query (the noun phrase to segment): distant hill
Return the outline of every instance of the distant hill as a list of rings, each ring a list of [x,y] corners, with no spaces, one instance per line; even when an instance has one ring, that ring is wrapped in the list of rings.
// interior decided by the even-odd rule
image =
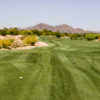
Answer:
[[[41,30],[45,29],[50,30],[55,32],[59,31],[60,32],[75,33],[83,33],[88,32],[84,30],[79,28],[74,28],[66,24],[58,25],[54,26],[42,23],[41,23],[39,24],[38,24],[34,26],[29,27],[26,29],[34,29]]]

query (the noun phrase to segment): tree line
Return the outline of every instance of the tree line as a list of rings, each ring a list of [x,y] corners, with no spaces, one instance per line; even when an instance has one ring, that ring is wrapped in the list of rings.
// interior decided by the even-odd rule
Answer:
[[[54,32],[50,30],[46,30],[46,29],[39,31],[39,30],[25,29],[11,28],[2,28],[4,29],[0,29],[0,35],[4,35],[2,36],[9,35],[30,35],[45,36],[56,36],[58,38],[64,37],[68,37],[73,40],[76,39],[74,40],[79,39],[85,39],[89,40],[100,39],[100,34],[98,33],[88,33],[90,32],[86,33],[65,33],[67,32],[63,33],[59,32]]]

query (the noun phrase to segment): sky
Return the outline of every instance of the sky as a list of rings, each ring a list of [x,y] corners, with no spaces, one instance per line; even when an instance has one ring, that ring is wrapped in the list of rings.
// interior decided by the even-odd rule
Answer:
[[[67,24],[72,26],[73,27],[78,28],[76,27],[82,28],[86,30],[100,31],[100,0],[0,0],[0,28],[5,27],[19,27],[23,28],[35,25],[40,23],[44,23],[52,25]]]

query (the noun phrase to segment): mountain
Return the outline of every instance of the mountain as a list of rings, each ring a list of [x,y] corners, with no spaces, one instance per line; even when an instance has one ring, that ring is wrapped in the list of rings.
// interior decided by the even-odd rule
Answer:
[[[38,24],[34,26],[29,27],[26,29],[34,29],[41,30],[45,29],[50,30],[55,32],[59,31],[60,32],[75,33],[85,33],[86,31],[82,29],[78,28],[74,28],[66,24],[58,25],[54,26],[42,23]]]

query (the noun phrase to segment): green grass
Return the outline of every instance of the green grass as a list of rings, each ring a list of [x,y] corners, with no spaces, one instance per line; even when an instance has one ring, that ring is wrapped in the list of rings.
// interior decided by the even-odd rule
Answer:
[[[59,40],[59,39],[42,38],[40,39],[49,43],[49,47],[37,48],[29,50],[21,50],[17,51],[3,50],[0,51],[0,100],[100,100],[100,43],[98,42],[93,41],[89,42],[84,40],[69,40],[63,39]],[[21,80],[20,77],[24,77]]]

